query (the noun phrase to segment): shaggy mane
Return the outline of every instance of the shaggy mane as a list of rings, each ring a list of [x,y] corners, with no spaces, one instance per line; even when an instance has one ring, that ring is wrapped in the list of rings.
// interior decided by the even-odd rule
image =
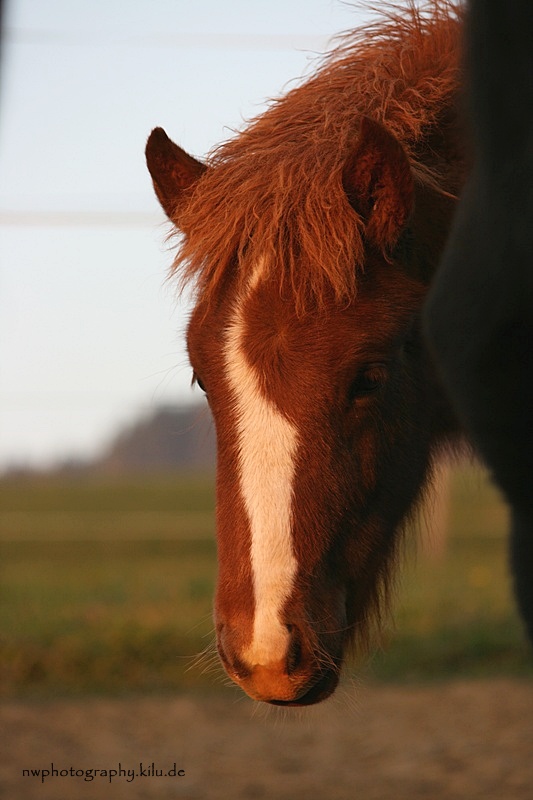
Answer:
[[[209,301],[216,293],[222,281],[238,269],[239,281],[245,281],[261,258],[268,276],[291,286],[300,309],[311,300],[319,301],[332,289],[337,301],[351,301],[356,293],[357,268],[362,269],[364,258],[364,223],[349,204],[342,183],[343,169],[358,137],[362,115],[384,123],[406,149],[416,180],[429,182],[448,192],[458,190],[445,151],[445,129],[455,118],[460,62],[461,6],[449,0],[429,0],[421,6],[410,0],[408,6],[380,5],[378,19],[345,35],[311,78],[276,101],[236,136],[214,149],[207,161],[209,168],[197,182],[178,218],[183,238],[172,270],[180,275],[183,284],[195,280],[199,296]]]

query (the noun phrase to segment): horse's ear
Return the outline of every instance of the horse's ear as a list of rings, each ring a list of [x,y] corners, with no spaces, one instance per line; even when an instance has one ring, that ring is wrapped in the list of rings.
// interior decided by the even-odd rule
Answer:
[[[185,195],[207,168],[203,163],[199,162],[170,140],[162,128],[155,128],[148,139],[145,152],[148,169],[152,178],[155,191],[163,209],[167,215],[175,223],[179,217],[179,209]]]
[[[395,245],[400,234],[408,219],[413,206],[414,182],[408,158],[403,148],[396,138],[383,126],[367,117],[362,117],[359,140],[345,167],[343,175],[343,184],[350,203],[366,223],[366,236],[381,248],[390,249]]]

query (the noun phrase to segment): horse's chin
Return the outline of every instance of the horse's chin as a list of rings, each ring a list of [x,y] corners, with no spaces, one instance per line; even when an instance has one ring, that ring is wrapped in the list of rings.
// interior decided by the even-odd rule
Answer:
[[[340,674],[337,670],[332,669],[320,677],[318,681],[314,684],[301,695],[295,699],[286,701],[282,700],[271,700],[267,702],[271,705],[286,707],[302,707],[314,705],[327,699],[334,693],[339,681]]]

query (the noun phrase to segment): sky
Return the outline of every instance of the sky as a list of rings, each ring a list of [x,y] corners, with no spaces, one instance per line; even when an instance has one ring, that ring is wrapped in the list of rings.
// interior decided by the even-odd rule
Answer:
[[[169,228],[154,196],[144,160],[144,145],[151,128],[160,125],[180,145],[199,159],[264,109],[269,98],[278,96],[311,71],[317,55],[325,51],[334,35],[356,25],[362,14],[340,0],[129,0],[11,0],[6,6],[1,71],[0,120],[0,471],[10,467],[47,467],[65,459],[94,457],[106,447],[119,429],[164,404],[189,402],[200,397],[193,393],[183,335],[191,305],[166,278],[173,256],[166,239]]]

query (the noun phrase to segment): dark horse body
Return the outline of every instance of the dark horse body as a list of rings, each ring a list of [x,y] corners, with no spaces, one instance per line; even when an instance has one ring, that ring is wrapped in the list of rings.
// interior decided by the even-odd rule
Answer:
[[[217,428],[217,536],[219,569],[215,605],[218,652],[229,675],[253,698],[280,705],[309,705],[334,692],[347,646],[365,647],[387,601],[401,533],[431,476],[432,459],[459,431],[420,331],[421,307],[442,253],[465,172],[457,110],[461,30],[459,10],[449,0],[430,0],[422,12],[414,3],[387,11],[376,23],[353,33],[312,78],[279,100],[234,138],[216,149],[206,165],[193,159],[157,128],[147,141],[147,160],[157,196],[182,238],[175,266],[183,281],[195,281],[197,302],[188,328],[188,348],[195,378],[206,391]]]
[[[469,91],[475,164],[461,199],[452,233],[426,309],[425,328],[450,395],[465,426],[507,498],[512,510],[511,550],[518,602],[533,641],[533,494],[530,482],[533,475],[533,22],[533,6],[527,1],[471,0],[467,28]]]

